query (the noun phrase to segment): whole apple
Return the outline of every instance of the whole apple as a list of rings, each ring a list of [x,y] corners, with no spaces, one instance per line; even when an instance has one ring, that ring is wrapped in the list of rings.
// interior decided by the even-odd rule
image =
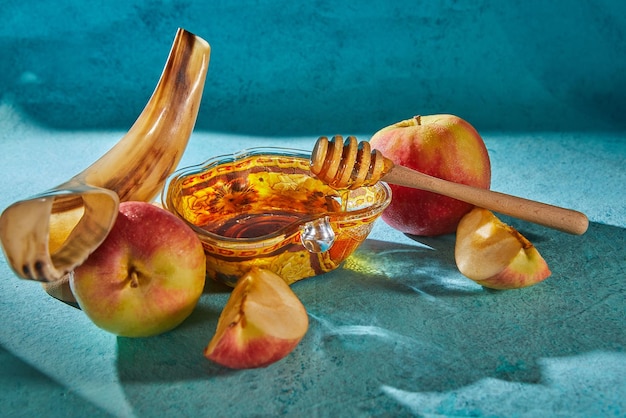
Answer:
[[[480,135],[468,122],[454,115],[440,114],[442,115],[417,116],[386,127],[375,133],[369,141],[372,148],[378,150],[397,165],[401,165],[432,176],[459,183],[489,189],[491,180],[491,167],[488,152]],[[393,197],[392,202],[382,215],[382,219],[390,226],[406,234],[422,236],[435,236],[454,232],[461,218],[472,209],[473,205],[431,192],[394,185],[390,185]]]
[[[205,280],[206,260],[201,242],[192,229],[170,212],[146,202],[121,202],[116,222],[105,240],[70,277],[70,287],[80,307],[97,326],[117,335],[131,337],[142,337],[155,335],[173,329],[191,314],[203,291]]]

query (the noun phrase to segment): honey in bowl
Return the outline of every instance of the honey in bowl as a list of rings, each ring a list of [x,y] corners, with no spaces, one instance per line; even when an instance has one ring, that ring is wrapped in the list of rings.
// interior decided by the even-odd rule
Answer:
[[[383,183],[350,191],[336,191],[310,174],[310,155],[302,151],[274,148],[270,149],[254,149],[229,156],[216,157],[201,165],[180,170],[172,177],[163,196],[164,206],[187,222],[196,232],[204,245],[209,276],[231,286],[253,266],[269,269],[279,275],[288,283],[333,270],[354,251],[370,232],[374,221],[389,203],[391,197],[389,187]]]

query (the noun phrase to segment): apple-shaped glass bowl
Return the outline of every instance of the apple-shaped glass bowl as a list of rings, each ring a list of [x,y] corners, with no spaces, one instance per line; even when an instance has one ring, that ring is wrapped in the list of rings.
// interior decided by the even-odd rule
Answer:
[[[372,186],[349,190],[334,190],[310,173],[310,152],[283,148],[252,148],[234,154],[215,157],[201,164],[180,169],[171,176],[162,195],[163,206],[182,219],[196,232],[204,247],[207,260],[207,276],[231,286],[254,266],[270,270],[281,276],[289,284],[304,278],[334,270],[366,239],[375,221],[391,201],[391,191],[386,183],[379,182]]]

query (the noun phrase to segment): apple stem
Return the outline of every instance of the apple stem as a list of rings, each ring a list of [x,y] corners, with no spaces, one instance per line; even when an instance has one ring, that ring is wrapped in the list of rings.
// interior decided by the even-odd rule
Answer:
[[[412,118],[416,121],[416,123],[418,126],[421,125],[421,115],[417,115]]]
[[[134,288],[138,287],[139,283],[138,275],[136,271],[133,270],[131,273],[130,278],[130,285],[133,289]]]

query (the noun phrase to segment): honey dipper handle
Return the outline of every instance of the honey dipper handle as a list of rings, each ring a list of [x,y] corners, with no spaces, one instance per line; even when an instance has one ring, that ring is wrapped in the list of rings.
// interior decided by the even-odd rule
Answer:
[[[588,229],[588,219],[583,213],[568,209],[485,189],[452,182],[427,175],[410,169],[406,167],[395,165],[381,180],[394,184],[433,192],[453,198],[490,210],[569,233],[579,235],[583,234]]]

